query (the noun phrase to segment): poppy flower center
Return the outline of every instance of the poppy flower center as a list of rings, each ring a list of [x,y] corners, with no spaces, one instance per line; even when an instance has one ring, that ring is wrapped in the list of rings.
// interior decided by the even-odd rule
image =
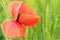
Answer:
[[[18,22],[20,15],[20,13],[19,13],[16,20]]]

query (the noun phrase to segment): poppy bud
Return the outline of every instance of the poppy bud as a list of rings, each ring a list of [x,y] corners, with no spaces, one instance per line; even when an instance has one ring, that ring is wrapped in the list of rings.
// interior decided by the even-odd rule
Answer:
[[[21,24],[17,23],[18,22],[11,20],[7,19],[3,21],[2,25],[2,29],[3,33],[6,37],[11,38],[21,37],[25,37],[25,30]]]

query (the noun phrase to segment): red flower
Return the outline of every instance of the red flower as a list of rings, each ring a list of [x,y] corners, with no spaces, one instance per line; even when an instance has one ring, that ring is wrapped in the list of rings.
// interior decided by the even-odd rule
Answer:
[[[26,4],[25,2],[17,1],[13,1],[9,3],[8,7],[9,13],[10,11],[14,20],[17,20],[18,15],[20,15],[18,19],[19,21],[17,22],[22,23],[28,26],[32,26],[36,24],[38,22],[39,18],[40,17],[36,15],[36,14],[31,7]]]
[[[25,35],[25,30],[23,26],[21,25],[23,24],[29,26],[34,26],[38,21],[40,17],[36,15],[36,14],[31,7],[26,4],[25,2],[19,1],[13,1],[8,4],[8,9],[9,11],[12,15],[13,20],[9,20],[9,19],[4,20],[2,24],[2,28],[4,35],[8,37],[9,38],[21,37],[25,37],[26,33]]]

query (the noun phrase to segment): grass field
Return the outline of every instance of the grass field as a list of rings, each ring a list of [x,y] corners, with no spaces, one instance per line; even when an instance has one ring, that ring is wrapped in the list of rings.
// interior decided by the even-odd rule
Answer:
[[[26,38],[11,38],[9,39],[2,34],[1,25],[2,21],[7,18],[10,18],[11,20],[11,16],[8,11],[7,7],[8,3],[12,0],[0,0],[0,40],[60,40],[60,0],[20,0],[25,2],[33,8],[37,15],[39,15],[41,18],[35,26],[30,28],[28,27],[26,27],[26,36],[27,34]]]

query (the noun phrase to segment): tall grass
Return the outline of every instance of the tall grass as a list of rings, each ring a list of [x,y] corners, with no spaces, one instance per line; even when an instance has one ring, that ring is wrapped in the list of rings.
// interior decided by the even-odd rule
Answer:
[[[11,16],[8,11],[7,6],[10,1],[11,0],[0,0],[0,40],[60,40],[60,0],[20,0],[25,2],[33,8],[37,15],[39,15],[41,18],[39,21],[34,27],[30,28],[26,26],[26,36],[27,34],[26,38],[11,38],[9,39],[2,34],[1,25],[2,21],[7,18],[10,18],[11,20]]]

